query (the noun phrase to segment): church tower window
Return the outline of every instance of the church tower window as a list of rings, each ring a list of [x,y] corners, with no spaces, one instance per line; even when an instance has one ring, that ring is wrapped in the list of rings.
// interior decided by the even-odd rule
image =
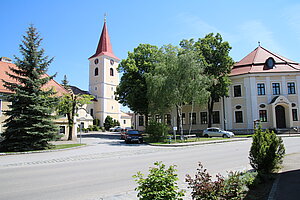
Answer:
[[[110,76],[114,76],[114,72],[113,68],[110,68]]]
[[[99,72],[99,69],[97,68],[95,68],[95,74],[94,72],[95,76],[98,76]]]

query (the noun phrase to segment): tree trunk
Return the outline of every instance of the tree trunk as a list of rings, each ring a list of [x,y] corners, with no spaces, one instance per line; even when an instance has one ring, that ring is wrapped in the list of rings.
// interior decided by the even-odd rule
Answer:
[[[75,100],[73,102],[72,106],[72,110],[69,117],[69,133],[68,140],[72,140],[73,138],[73,132],[74,120],[75,116],[76,102],[76,97]]]
[[[182,118],[182,106],[176,105],[178,118],[179,119],[178,122],[179,120],[178,126],[179,124],[179,130],[178,131],[180,132],[181,140],[183,140],[183,133]]]
[[[208,127],[212,127],[212,121],[213,109],[214,105],[214,101],[210,96],[208,103]]]
[[[191,134],[192,124],[192,120],[193,116],[191,115],[193,115],[194,107],[194,101],[192,101],[192,107],[191,112],[190,123],[191,121],[189,128],[189,136]]]
[[[68,140],[72,140],[72,135],[73,125],[73,121],[71,115],[71,113],[68,113],[67,116],[69,129],[68,134]]]
[[[147,112],[145,115],[145,130],[147,128],[149,119],[149,114]]]

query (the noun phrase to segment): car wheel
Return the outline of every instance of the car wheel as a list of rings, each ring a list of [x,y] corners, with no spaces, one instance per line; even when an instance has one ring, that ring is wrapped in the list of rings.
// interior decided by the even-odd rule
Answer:
[[[229,137],[225,134],[224,133],[222,137],[224,138],[228,138]]]
[[[125,140],[125,143],[127,144],[131,143],[127,140]]]
[[[205,134],[204,137],[208,138],[210,136],[207,134]]]

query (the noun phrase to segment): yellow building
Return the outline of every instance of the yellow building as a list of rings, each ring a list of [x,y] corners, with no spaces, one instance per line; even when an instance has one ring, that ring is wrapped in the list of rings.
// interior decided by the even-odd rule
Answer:
[[[4,130],[4,121],[9,117],[5,115],[2,112],[9,109],[8,105],[12,104],[6,100],[4,94],[12,93],[11,92],[11,91],[4,87],[2,80],[4,80],[10,82],[15,82],[17,81],[9,77],[6,73],[7,72],[11,73],[13,72],[9,69],[12,68],[16,68],[15,64],[12,63],[11,59],[5,57],[1,57],[0,60],[0,81],[1,79],[0,88],[0,135]],[[59,134],[61,134],[63,139],[67,138],[68,128],[67,123],[67,119],[63,116],[56,120],[55,119],[55,123],[59,126],[60,130],[59,129]],[[46,88],[54,88],[54,89],[57,93],[56,95],[60,96],[68,92],[65,88],[52,79],[43,87]],[[76,131],[75,134],[76,136]]]

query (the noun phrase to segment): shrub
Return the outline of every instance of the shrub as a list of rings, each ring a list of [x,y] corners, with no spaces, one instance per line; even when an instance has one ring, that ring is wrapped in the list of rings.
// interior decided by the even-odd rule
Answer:
[[[93,125],[93,131],[99,131],[100,129],[100,127],[96,125]]]
[[[159,142],[163,141],[168,134],[169,128],[166,124],[157,122],[152,120],[151,120],[146,128],[145,132],[149,135],[149,138],[151,142]]]
[[[176,170],[174,165],[171,165],[167,170],[165,165],[160,162],[154,162],[155,167],[150,168],[148,177],[144,178],[144,175],[140,172],[133,176],[136,180],[139,186],[134,189],[138,192],[138,196],[140,200],[182,200],[181,196],[184,196],[184,191],[182,190],[178,191],[178,187],[176,181],[178,180],[177,176],[178,175],[174,173]]]
[[[228,178],[224,179],[220,174],[216,175],[216,179],[217,180],[213,181],[211,176],[203,166],[200,162],[199,167],[195,176],[195,179],[193,179],[187,174],[186,182],[190,185],[187,187],[192,189],[191,195],[193,200],[226,200],[224,199],[237,200],[242,199],[245,197],[249,187],[255,184],[257,173],[253,172],[242,173],[240,172],[228,172]]]
[[[191,195],[192,199],[199,200],[205,199],[206,200],[217,200],[221,196],[223,187],[224,187],[224,178],[220,175],[216,175],[216,181],[212,181],[211,177],[212,177],[203,166],[200,162],[199,167],[195,176],[195,179],[192,179],[190,175],[187,175],[186,182],[190,185],[187,187],[192,189]]]
[[[222,195],[224,199],[237,200],[239,200],[246,196],[246,192],[248,191],[248,188],[246,184],[246,180],[245,177],[242,176],[242,173],[238,172],[229,172],[228,177],[224,182],[224,187],[222,193],[223,193]]]
[[[89,125],[87,129],[90,131],[93,131],[93,125]]]
[[[93,120],[93,125],[99,126],[100,124],[100,120],[96,118],[94,119]]]
[[[108,116],[105,118],[105,120],[104,124],[105,130],[109,130],[110,128],[114,126],[114,122],[112,117]]]
[[[280,166],[282,163],[285,152],[285,150],[282,139],[281,138],[276,136],[276,135],[273,131],[269,133],[269,130],[263,131],[262,132],[261,127],[257,128],[253,136],[253,140],[249,155],[250,163],[253,168],[260,174],[268,174],[280,168]]]

